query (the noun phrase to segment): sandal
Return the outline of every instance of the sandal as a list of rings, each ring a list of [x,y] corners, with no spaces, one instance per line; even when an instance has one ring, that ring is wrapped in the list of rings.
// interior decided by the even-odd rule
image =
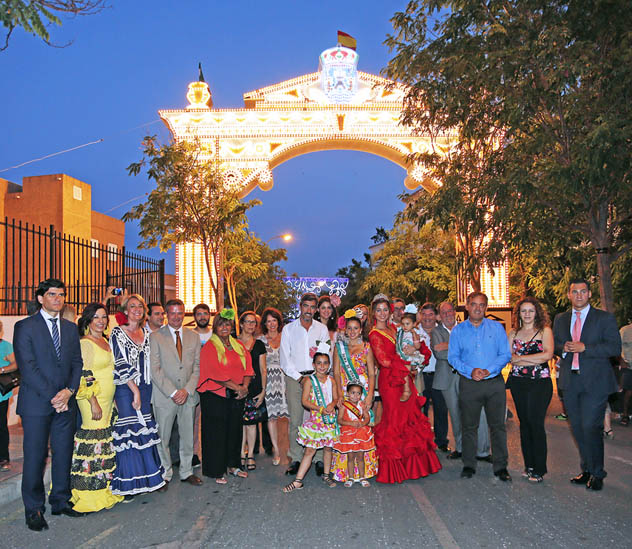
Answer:
[[[333,480],[331,472],[322,475],[322,479],[325,484],[329,487],[331,488],[336,487],[336,482]]]
[[[625,415],[620,419],[620,424],[625,426],[629,425],[630,420],[629,416]]]
[[[370,485],[371,485],[369,481],[365,479],[360,479],[360,481],[359,481],[362,487],[365,488],[370,487]]]
[[[280,458],[273,458],[272,462],[273,466],[277,466],[280,465]]]
[[[246,459],[247,465],[246,467],[248,471],[251,471],[256,469],[256,465],[255,458],[253,457],[247,457]],[[251,462],[253,463],[248,463]]]
[[[289,493],[296,490],[300,490],[303,489],[304,485],[303,479],[299,479],[298,476],[295,480],[290,483],[284,487],[283,487],[282,491],[285,493]]]
[[[216,484],[223,485],[227,484],[228,481],[227,480],[225,477],[220,477],[215,479]]]
[[[247,458],[246,457],[242,457],[240,458],[241,464],[241,468],[244,468],[245,470],[246,462]]]
[[[233,471],[229,470],[228,473],[235,477],[244,478],[248,478],[248,473],[239,468],[234,468]]]
[[[605,429],[603,432],[603,436],[606,438],[610,439],[614,439],[614,434],[611,428],[608,430],[606,431]]]
[[[344,482],[344,487],[347,488],[351,488],[353,486],[354,482],[352,480],[348,480]]]

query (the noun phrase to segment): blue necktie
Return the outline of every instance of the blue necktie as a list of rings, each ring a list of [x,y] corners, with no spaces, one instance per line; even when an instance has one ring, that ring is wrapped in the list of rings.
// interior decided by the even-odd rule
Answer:
[[[60,337],[58,328],[57,323],[58,318],[48,318],[52,326],[52,337],[56,352],[58,360],[62,359],[61,358]]]

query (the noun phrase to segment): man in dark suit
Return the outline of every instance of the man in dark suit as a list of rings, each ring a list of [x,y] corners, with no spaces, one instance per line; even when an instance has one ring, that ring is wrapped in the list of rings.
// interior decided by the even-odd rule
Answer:
[[[591,293],[589,283],[583,279],[575,279],[570,284],[568,295],[573,310],[556,315],[554,323],[555,354],[560,357],[560,374],[558,385],[564,392],[564,401],[574,437],[580,453],[581,473],[572,479],[571,483],[585,485],[588,489],[601,490],[605,476],[604,465],[603,423],[608,396],[618,389],[610,359],[621,355],[621,341],[615,317],[610,313],[591,307],[589,303]]]
[[[81,354],[77,325],[61,318],[59,313],[63,309],[65,298],[65,285],[61,280],[48,279],[40,283],[36,291],[36,298],[41,307],[39,312],[16,323],[14,330],[14,347],[16,360],[21,376],[21,383],[16,411],[21,417],[24,435],[23,442],[24,460],[23,464],[22,495],[25,508],[26,524],[31,530],[40,531],[48,528],[44,515],[45,509],[45,490],[43,480],[49,437],[52,457],[52,487],[49,497],[52,515],[83,516],[70,507],[70,471],[76,422],[76,401],[74,396],[79,386],[83,364]]]

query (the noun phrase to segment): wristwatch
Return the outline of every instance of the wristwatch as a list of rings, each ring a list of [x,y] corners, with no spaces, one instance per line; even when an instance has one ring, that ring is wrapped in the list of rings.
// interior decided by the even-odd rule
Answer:
[[[68,387],[64,388],[69,391],[71,394],[71,396],[74,395],[75,392],[76,391]]]

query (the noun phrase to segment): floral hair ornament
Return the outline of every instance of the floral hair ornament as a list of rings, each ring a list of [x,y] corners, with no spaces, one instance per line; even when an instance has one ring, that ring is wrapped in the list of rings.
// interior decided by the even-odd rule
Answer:
[[[344,316],[340,316],[337,321],[337,325],[339,330],[344,330],[346,327],[346,319]]]
[[[353,318],[357,318],[357,313],[355,309],[348,309],[344,314],[344,318],[347,319]]]
[[[417,306],[413,303],[406,305],[404,312],[407,313],[417,314],[418,310]]]
[[[355,314],[356,312],[356,317],[360,319],[360,320],[364,317],[364,313],[362,307],[355,307],[354,310]]]
[[[221,318],[228,320],[234,320],[235,316],[235,312],[233,309],[229,308],[225,308],[219,313]]]
[[[382,293],[377,293],[372,300],[372,303],[376,303],[375,302],[380,300],[384,300],[390,303],[390,299],[386,295]]]

